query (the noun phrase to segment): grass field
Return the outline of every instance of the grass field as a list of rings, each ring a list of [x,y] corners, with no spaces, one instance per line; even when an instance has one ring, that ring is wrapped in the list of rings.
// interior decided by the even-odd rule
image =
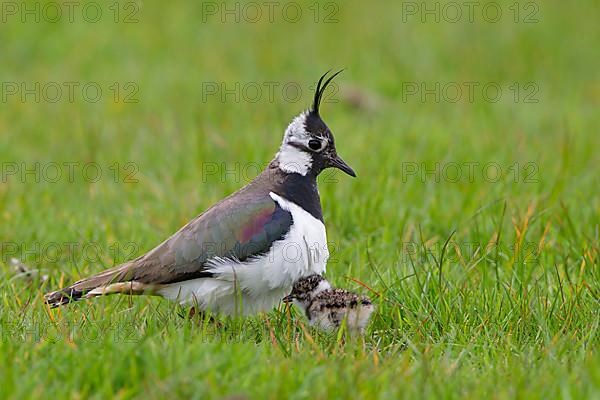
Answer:
[[[0,244],[0,397],[5,398],[283,398],[533,398],[600,399],[600,155],[600,38],[598,1],[476,2],[472,14],[462,2],[294,2],[290,3],[184,2],[99,2],[74,2],[72,16],[59,3],[3,2],[0,29],[2,97],[0,107]],[[338,151],[358,173],[358,179],[327,171],[319,181],[331,255],[327,276],[337,285],[369,295],[378,307],[364,339],[345,340],[343,333],[328,335],[311,330],[296,310],[280,309],[250,318],[189,319],[185,309],[160,298],[113,296],[49,311],[42,303],[42,293],[144,253],[209,206],[246,183],[271,159],[291,118],[309,105],[314,84],[323,71],[346,67],[322,108],[322,115],[335,134]],[[33,278],[14,273],[10,260],[15,257],[39,273]]]

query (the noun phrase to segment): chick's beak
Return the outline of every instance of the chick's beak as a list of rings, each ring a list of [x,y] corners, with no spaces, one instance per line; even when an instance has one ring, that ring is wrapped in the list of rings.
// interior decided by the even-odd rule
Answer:
[[[295,297],[291,294],[286,296],[281,300],[285,303],[289,303],[293,302],[293,301]]]

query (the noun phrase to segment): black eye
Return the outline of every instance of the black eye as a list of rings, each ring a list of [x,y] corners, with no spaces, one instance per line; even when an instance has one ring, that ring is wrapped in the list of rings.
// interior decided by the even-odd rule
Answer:
[[[321,147],[321,143],[320,141],[315,139],[311,139],[310,141],[309,139],[308,145],[311,150],[319,150]]]

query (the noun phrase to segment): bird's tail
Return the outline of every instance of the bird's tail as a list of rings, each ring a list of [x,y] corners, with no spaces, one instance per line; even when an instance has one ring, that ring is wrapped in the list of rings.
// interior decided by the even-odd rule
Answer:
[[[64,288],[57,291],[51,292],[44,295],[44,300],[46,304],[53,308],[79,300],[83,297],[86,292],[77,289],[72,286]]]
[[[124,293],[128,292],[136,294],[136,289],[139,289],[136,282],[128,281],[126,272],[128,265],[121,266],[106,270],[100,273],[87,278],[82,279],[67,287],[45,294],[44,298],[45,302],[52,308],[56,307],[86,298],[107,294],[116,293]]]

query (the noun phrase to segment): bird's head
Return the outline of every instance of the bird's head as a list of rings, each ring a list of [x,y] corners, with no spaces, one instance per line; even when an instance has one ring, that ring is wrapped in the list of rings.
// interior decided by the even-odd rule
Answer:
[[[319,79],[311,108],[303,112],[292,120],[285,132],[282,144],[276,158],[282,170],[289,173],[297,173],[303,175],[312,174],[316,176],[323,170],[330,167],[337,168],[351,176],[356,177],[355,171],[342,159],[338,156],[332,132],[321,118],[319,111],[319,107],[325,90],[334,77],[342,71],[339,71],[323,82],[328,73],[325,74]]]
[[[306,309],[312,300],[318,293],[331,288],[331,286],[327,280],[318,274],[313,274],[308,276],[301,278],[295,282],[289,295],[283,298],[283,301],[287,303],[292,302],[294,303],[304,310]]]

